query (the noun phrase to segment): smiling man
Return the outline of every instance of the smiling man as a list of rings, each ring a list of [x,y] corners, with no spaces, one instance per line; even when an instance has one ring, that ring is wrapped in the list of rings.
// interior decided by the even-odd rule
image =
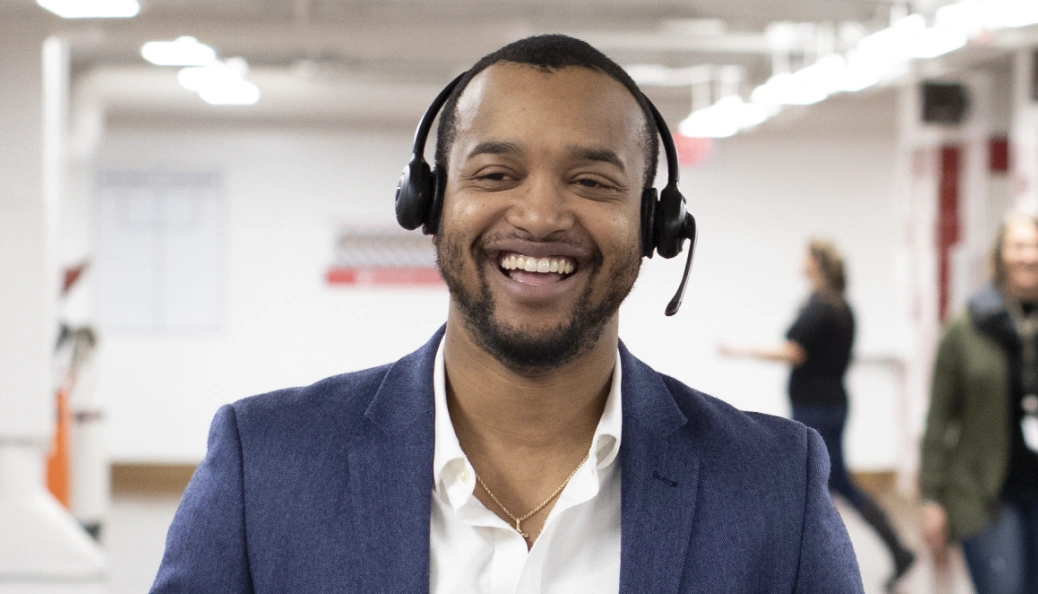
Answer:
[[[646,245],[659,141],[653,109],[622,68],[583,42],[562,36],[541,36],[519,41],[485,57],[446,91],[438,134],[434,198],[418,217],[400,217],[434,234],[439,266],[452,298],[446,324],[422,349],[392,364],[238,402],[221,409],[213,423],[208,454],[189,485],[168,536],[166,553],[152,592],[288,593],[293,592],[478,593],[859,593],[862,589],[854,554],[826,490],[828,463],[821,438],[798,423],[740,411],[650,369],[620,344],[618,309],[637,277]]]

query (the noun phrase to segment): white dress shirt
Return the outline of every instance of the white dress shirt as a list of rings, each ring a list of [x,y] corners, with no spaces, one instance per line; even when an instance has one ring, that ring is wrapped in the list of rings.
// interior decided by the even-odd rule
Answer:
[[[621,366],[618,354],[604,411],[593,437],[589,458],[578,470],[558,498],[532,548],[514,528],[485,507],[475,496],[476,482],[474,470],[460,446],[447,409],[443,347],[442,340],[434,364],[435,425],[431,521],[430,594],[562,594],[587,593],[604,594],[619,591],[621,495],[620,468],[617,460],[621,435]]]

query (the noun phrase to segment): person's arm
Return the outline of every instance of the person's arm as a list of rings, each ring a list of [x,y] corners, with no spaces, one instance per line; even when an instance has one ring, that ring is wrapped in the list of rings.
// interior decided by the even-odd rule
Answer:
[[[166,548],[151,594],[213,593],[228,594],[253,594],[245,537],[241,446],[233,407],[224,406],[216,414],[210,429],[207,454],[189,483],[167,535]]]
[[[749,346],[722,344],[719,348],[721,354],[726,356],[748,358],[786,363],[795,367],[804,363],[807,358],[806,350],[796,341],[788,340],[778,345],[772,346]]]
[[[800,560],[793,594],[863,594],[863,586],[857,560],[844,524],[833,504],[828,490],[829,460],[824,443],[816,431],[807,428],[808,436],[806,490],[800,546]]]
[[[784,342],[771,346],[750,346],[722,344],[718,348],[722,355],[786,363],[794,367],[802,365],[809,357],[808,353],[819,344],[819,340],[831,330],[831,314],[826,306],[812,298],[800,311],[786,334]]]
[[[960,334],[966,327],[954,324],[942,338],[938,348],[931,388],[931,397],[922,444],[920,475],[921,497],[923,501],[921,518],[924,541],[939,564],[945,559],[948,537],[947,514],[943,506],[943,496],[947,478],[947,469],[951,453],[948,446],[949,431],[958,423],[958,415],[961,408],[963,381],[961,376],[962,362],[959,348]]]

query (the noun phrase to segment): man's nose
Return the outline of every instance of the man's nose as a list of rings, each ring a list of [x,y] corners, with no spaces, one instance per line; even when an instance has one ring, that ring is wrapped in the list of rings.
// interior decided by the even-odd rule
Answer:
[[[513,226],[526,232],[534,239],[549,239],[553,234],[568,230],[575,225],[575,216],[572,210],[571,198],[567,196],[564,185],[550,176],[530,176],[515,194],[515,202],[508,211],[507,220]]]

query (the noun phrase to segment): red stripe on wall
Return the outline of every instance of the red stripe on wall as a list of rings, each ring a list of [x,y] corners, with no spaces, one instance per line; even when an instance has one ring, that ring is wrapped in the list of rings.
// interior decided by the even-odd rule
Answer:
[[[947,318],[950,293],[951,277],[951,250],[960,238],[960,182],[961,146],[943,146],[940,151],[940,172],[938,198],[937,240],[939,268],[939,318],[943,321]]]
[[[442,285],[443,281],[437,268],[431,267],[391,267],[343,268],[331,268],[326,275],[326,280],[329,285],[366,285],[429,286]]]

